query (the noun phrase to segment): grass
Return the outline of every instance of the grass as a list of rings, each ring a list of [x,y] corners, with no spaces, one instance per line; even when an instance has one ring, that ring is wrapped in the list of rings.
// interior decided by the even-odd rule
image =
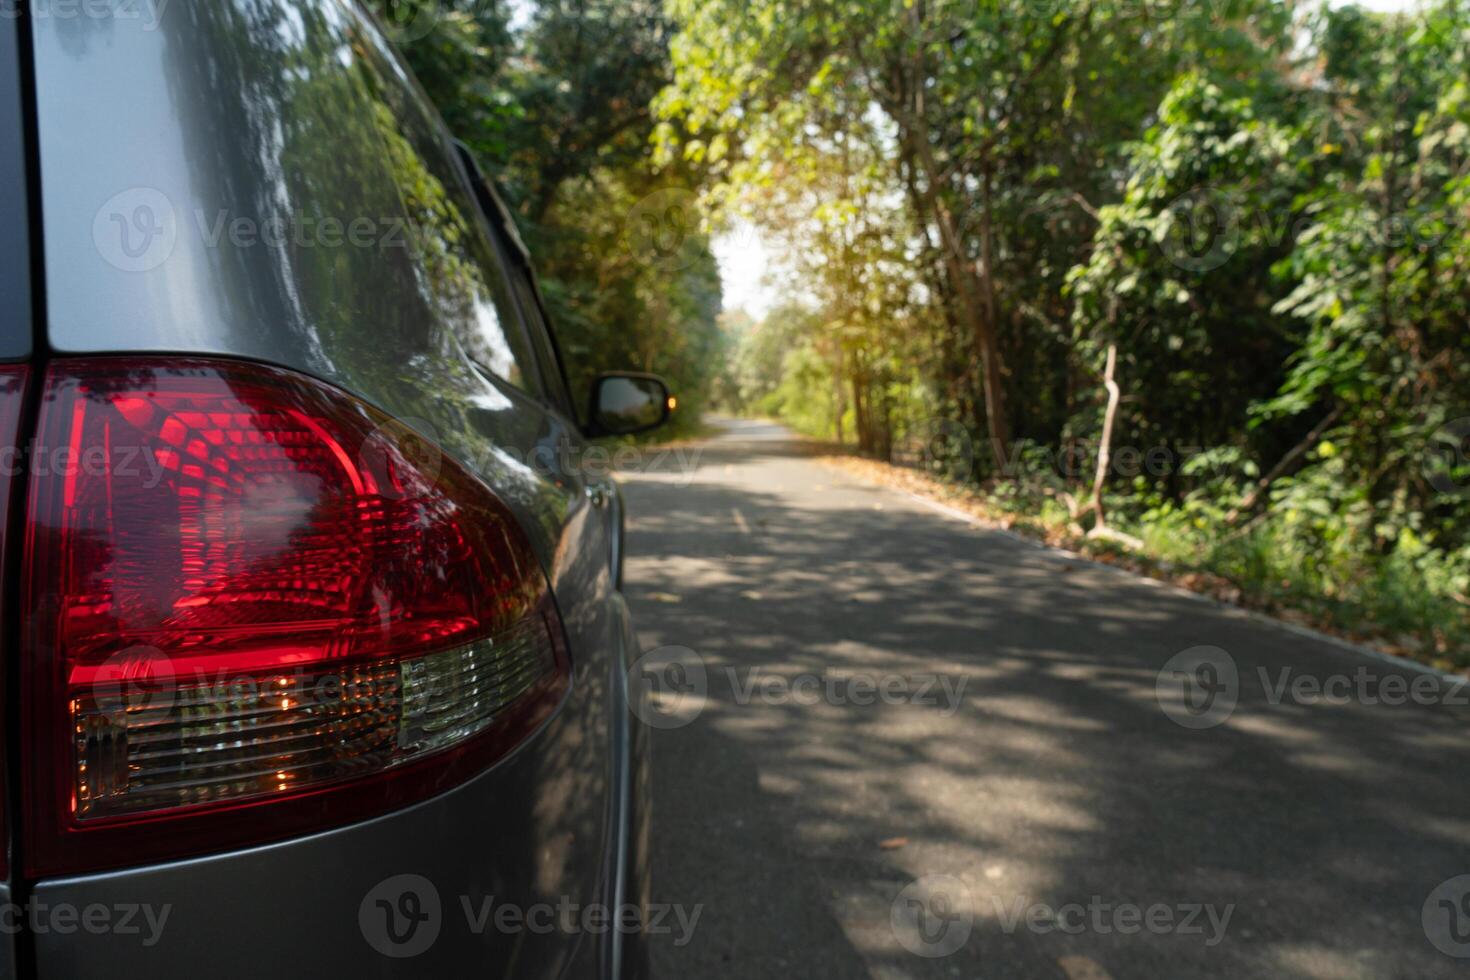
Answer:
[[[1294,514],[1270,512],[1244,532],[1224,530],[1217,516],[1185,507],[1147,507],[1127,497],[1108,498],[1109,526],[1141,539],[1140,549],[1078,533],[1066,507],[1055,497],[1008,482],[982,488],[957,484],[920,471],[830,450],[824,460],[864,478],[942,501],[981,521],[1242,606],[1448,670],[1470,672],[1470,609],[1453,590],[1454,577],[1441,555],[1405,542],[1388,554],[1376,554],[1342,527],[1324,531]]]

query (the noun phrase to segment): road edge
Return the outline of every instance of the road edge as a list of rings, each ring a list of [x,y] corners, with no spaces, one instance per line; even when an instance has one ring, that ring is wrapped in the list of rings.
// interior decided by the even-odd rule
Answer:
[[[1288,622],[1265,613],[1194,591],[1122,566],[1100,561],[1063,547],[1052,545],[987,522],[961,510],[903,488],[885,486],[884,488],[904,496],[939,514],[962,522],[971,527],[1000,535],[1043,551],[1114,573],[1176,595],[1209,605],[1214,608],[1306,638],[1312,639],[1347,652],[1453,682],[1464,682],[1467,675],[1448,671],[1305,626]]]

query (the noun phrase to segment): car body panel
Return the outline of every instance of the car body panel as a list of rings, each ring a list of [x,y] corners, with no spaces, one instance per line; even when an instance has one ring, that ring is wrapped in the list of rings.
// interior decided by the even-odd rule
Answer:
[[[495,489],[526,529],[557,596],[574,661],[572,691],[556,716],[513,755],[462,786],[407,809],[308,837],[188,861],[33,883],[34,898],[49,903],[140,903],[172,910],[159,942],[146,948],[134,937],[84,934],[31,936],[38,976],[142,975],[433,976],[610,976],[620,968],[615,938],[569,929],[505,935],[468,928],[463,904],[617,903],[643,858],[626,854],[626,837],[643,812],[626,797],[641,781],[623,673],[637,649],[610,563],[621,522],[577,466],[582,436],[567,414],[548,404],[505,300],[512,293],[481,265],[472,270],[443,242],[494,235],[472,194],[434,112],[369,20],[339,0],[219,0],[210,4],[159,6],[154,18],[35,18],[33,28],[48,304],[47,339],[56,355],[148,352],[252,358],[311,374],[353,393],[419,430]],[[397,958],[373,950],[358,908],[378,882],[398,874],[419,874],[434,884],[444,917],[437,942],[418,956]],[[354,218],[368,218],[373,233],[346,244],[322,224],[336,218],[345,237]],[[432,120],[430,139],[412,129],[406,116]]]
[[[16,960],[15,932],[8,930],[0,944],[0,980],[9,980],[19,976]],[[12,917],[8,921],[12,923],[18,921],[14,918],[22,913],[12,905],[11,897],[12,893],[8,884],[0,884],[0,909],[7,909],[7,915]]]
[[[15,18],[0,20],[0,361],[23,361],[31,355],[33,332],[31,273],[31,232],[28,164],[23,104],[27,90],[21,48],[22,26]],[[5,914],[0,931],[0,980],[17,977],[15,917],[19,913],[12,905],[12,891],[9,881],[0,881],[0,908]],[[12,624],[4,620],[5,629],[0,635],[1,661],[6,667],[4,687],[8,687],[14,653]],[[7,742],[13,742],[15,730],[8,703],[0,714]],[[9,835],[9,810],[7,806],[5,834]],[[14,868],[13,852],[6,866]]]
[[[0,361],[20,361],[29,357],[32,347],[30,260],[31,229],[23,105],[26,89],[23,80],[20,26],[14,18],[6,18],[0,25],[0,299]]]

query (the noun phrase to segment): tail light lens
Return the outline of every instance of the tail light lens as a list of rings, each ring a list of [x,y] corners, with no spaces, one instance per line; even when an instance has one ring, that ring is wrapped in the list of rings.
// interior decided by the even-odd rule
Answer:
[[[551,713],[569,683],[562,627],[541,568],[512,513],[480,482],[408,431],[361,401],[301,375],[261,366],[214,361],[59,361],[46,378],[32,463],[25,568],[25,687],[26,779],[32,812],[27,868],[35,876],[170,858],[269,840],[373,816],[447,788],[508,752]]]

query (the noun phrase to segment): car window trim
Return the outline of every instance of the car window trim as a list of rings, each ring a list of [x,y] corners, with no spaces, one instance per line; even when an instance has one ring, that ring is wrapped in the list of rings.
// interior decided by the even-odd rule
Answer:
[[[511,314],[516,323],[504,325],[505,329],[517,331],[523,346],[536,366],[534,378],[528,376],[528,371],[522,370],[524,387],[504,378],[506,383],[541,401],[545,396],[545,382],[535,345],[519,309],[511,276],[510,260],[501,246],[493,224],[484,213],[480,191],[474,176],[476,171],[467,166],[462,144],[441,128],[440,139],[447,142],[452,164],[464,190],[468,190],[476,216],[490,246],[504,290],[512,305],[512,309],[504,312]],[[483,370],[493,376],[500,376],[491,366],[484,363],[467,350],[465,355]],[[442,123],[436,123],[436,128],[442,127]]]
[[[521,265],[513,274],[518,274],[534,308],[530,310],[522,309],[522,315],[526,322],[526,328],[532,335],[533,354],[542,362],[544,381],[548,394],[548,401],[570,419],[576,419],[570,388],[560,360],[560,353],[534,276],[528,266]],[[513,289],[517,304],[524,304],[522,290]]]
[[[462,166],[467,173],[483,219],[490,229],[492,242],[504,257],[508,277],[520,275],[536,306],[535,313],[540,321],[539,329],[529,311],[524,309],[521,293],[512,281],[509,285],[532,355],[539,367],[543,400],[576,425],[581,425],[571,391],[560,346],[551,323],[528,250],[507,210],[480,167],[472,151],[456,138],[453,142]],[[552,363],[548,364],[544,352],[549,352]],[[545,340],[544,350],[538,339]]]

